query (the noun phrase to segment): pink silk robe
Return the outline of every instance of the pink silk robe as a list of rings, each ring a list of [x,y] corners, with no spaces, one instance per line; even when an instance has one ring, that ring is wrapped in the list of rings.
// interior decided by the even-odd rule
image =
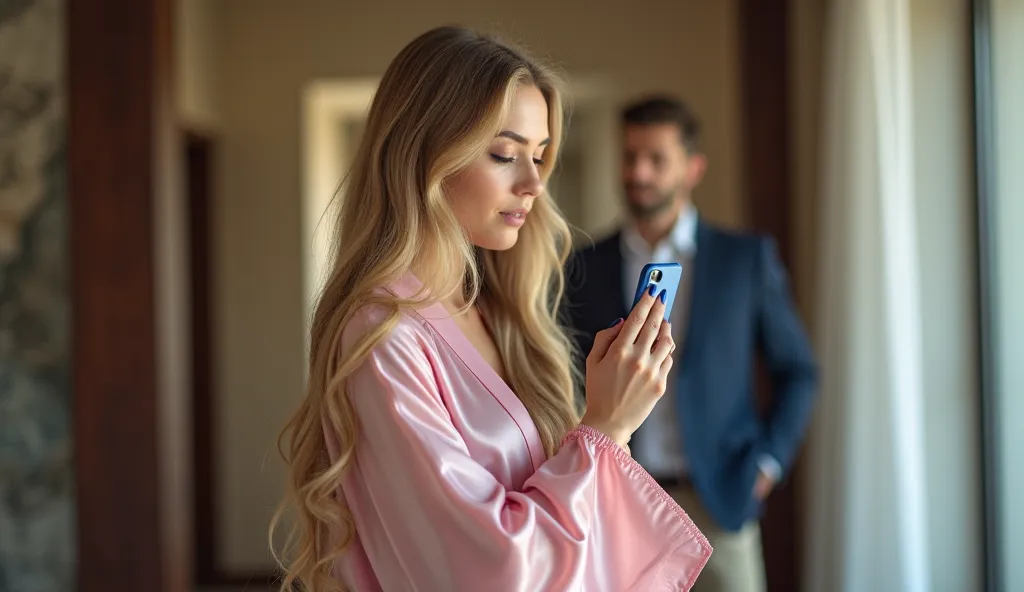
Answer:
[[[526,408],[462,333],[441,304],[406,315],[349,380],[349,392],[360,430],[354,460],[339,492],[353,513],[357,535],[334,569],[335,576],[355,591],[571,591],[600,592],[689,590],[711,554],[711,546],[687,515],[624,450],[600,432],[583,425],[569,433],[559,451],[549,460]],[[366,308],[358,314],[344,331],[343,347],[383,318],[383,311]],[[389,289],[402,296],[411,296],[420,282],[410,275]],[[336,436],[326,433],[331,460],[337,459]]]

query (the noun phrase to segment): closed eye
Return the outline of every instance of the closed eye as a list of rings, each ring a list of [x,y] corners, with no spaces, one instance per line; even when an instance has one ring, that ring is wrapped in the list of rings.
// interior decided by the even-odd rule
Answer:
[[[510,164],[516,162],[516,157],[505,157],[495,154],[491,154],[492,159],[500,163],[506,164]],[[543,159],[535,158],[534,157],[533,161],[535,165],[539,166],[543,166],[545,161]]]

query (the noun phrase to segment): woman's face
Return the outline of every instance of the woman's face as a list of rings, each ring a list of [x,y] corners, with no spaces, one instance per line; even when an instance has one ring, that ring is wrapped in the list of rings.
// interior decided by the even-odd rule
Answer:
[[[535,86],[530,85],[518,88],[510,111],[499,132],[492,140],[486,151],[474,163],[450,179],[448,195],[457,217],[475,246],[491,250],[507,250],[516,244],[520,228],[525,224],[535,201],[544,191],[540,170],[549,140],[548,107],[544,96]]]

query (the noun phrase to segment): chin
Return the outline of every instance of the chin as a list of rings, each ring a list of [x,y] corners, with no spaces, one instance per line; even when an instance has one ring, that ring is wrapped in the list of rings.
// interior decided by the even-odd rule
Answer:
[[[475,237],[474,244],[478,247],[489,250],[496,251],[503,251],[508,250],[515,246],[518,240],[519,234],[519,230],[506,230],[504,231]]]

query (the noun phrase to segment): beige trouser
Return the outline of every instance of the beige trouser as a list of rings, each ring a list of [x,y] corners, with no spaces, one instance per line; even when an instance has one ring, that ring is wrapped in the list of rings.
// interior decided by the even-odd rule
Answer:
[[[707,513],[692,486],[686,485],[670,489],[668,493],[677,501],[708,539],[714,550],[708,563],[694,585],[693,592],[765,592],[766,583],[760,526],[756,520],[748,521],[739,532],[728,531],[717,526]]]

